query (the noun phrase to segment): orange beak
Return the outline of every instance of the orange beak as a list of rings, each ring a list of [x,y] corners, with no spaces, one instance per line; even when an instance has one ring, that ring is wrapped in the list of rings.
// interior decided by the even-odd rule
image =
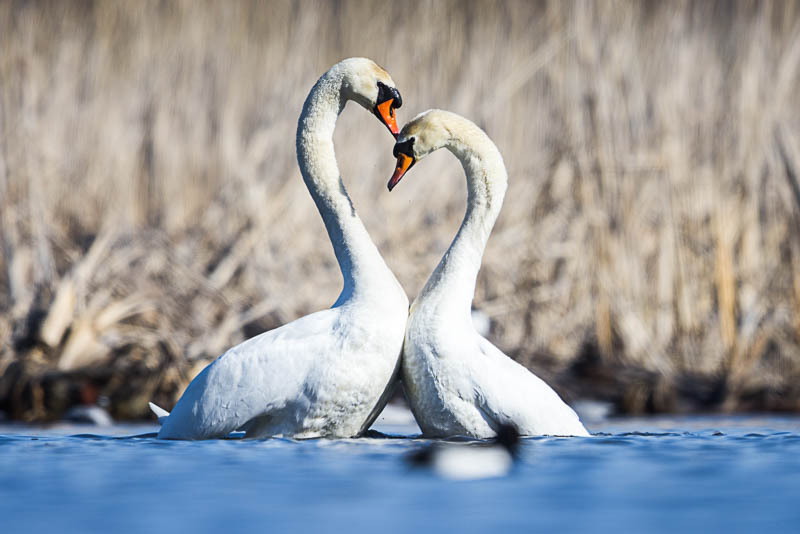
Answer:
[[[391,178],[388,183],[388,188],[390,192],[394,188],[404,175],[411,167],[415,163],[415,159],[401,152],[397,157],[397,163],[396,168]]]
[[[395,138],[399,135],[399,129],[396,120],[394,110],[394,99],[390,98],[376,106],[375,113],[388,128]]]

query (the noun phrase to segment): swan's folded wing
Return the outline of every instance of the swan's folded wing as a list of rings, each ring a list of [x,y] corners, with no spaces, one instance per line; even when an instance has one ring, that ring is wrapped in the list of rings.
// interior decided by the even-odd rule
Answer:
[[[548,384],[517,362],[511,359],[485,338],[478,336],[480,350],[486,358],[484,369],[476,385],[476,394],[480,411],[489,424],[494,428],[501,424],[514,424],[523,435],[577,435],[582,436],[588,434],[576,414]]]
[[[230,349],[210,364],[191,382],[162,427],[159,437],[186,439],[199,439],[224,436],[240,428],[248,422],[269,412],[279,410],[292,403],[304,403],[305,383],[310,365],[322,358],[333,357],[341,345],[339,332],[340,314],[339,309],[327,309],[301,318],[247,340]]]

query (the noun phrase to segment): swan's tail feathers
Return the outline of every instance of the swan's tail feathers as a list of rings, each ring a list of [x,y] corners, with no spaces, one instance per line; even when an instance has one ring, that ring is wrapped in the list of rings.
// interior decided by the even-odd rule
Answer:
[[[162,425],[169,416],[170,414],[165,410],[153,403],[149,401],[149,406],[151,410],[156,416],[160,425]]]

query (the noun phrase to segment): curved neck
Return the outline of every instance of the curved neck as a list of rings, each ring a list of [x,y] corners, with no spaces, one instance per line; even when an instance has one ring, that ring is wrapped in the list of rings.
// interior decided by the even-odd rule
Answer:
[[[501,208],[507,185],[507,176],[502,157],[494,144],[484,133],[473,126],[465,129],[469,136],[454,135],[445,146],[460,160],[466,176],[468,193],[466,213],[457,234],[423,289],[418,300],[418,304],[426,302],[440,308],[439,313],[449,314],[456,313],[469,320],[477,276],[486,244]]]
[[[343,277],[343,289],[334,307],[383,285],[387,276],[394,279],[355,211],[340,176],[335,156],[333,137],[336,122],[348,99],[341,94],[344,75],[339,69],[333,68],[320,78],[307,97],[298,124],[296,143],[298,163],[305,183],[322,217]]]

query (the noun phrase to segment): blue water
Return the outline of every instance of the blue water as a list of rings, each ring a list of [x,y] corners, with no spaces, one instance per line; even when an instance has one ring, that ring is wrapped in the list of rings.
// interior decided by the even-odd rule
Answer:
[[[462,482],[441,479],[429,471],[410,469],[403,458],[426,441],[408,438],[294,441],[281,439],[167,442],[146,435],[157,430],[152,426],[114,427],[102,430],[77,426],[41,428],[0,425],[0,532],[143,532],[155,528],[161,531],[220,532],[257,531],[261,532],[432,531],[486,532],[491,528],[575,532],[748,532],[757,531],[800,532],[800,417],[693,417],[689,418],[613,420],[589,426],[597,435],[591,438],[525,438],[520,460],[508,477]],[[414,433],[414,427],[383,427],[383,432]]]

